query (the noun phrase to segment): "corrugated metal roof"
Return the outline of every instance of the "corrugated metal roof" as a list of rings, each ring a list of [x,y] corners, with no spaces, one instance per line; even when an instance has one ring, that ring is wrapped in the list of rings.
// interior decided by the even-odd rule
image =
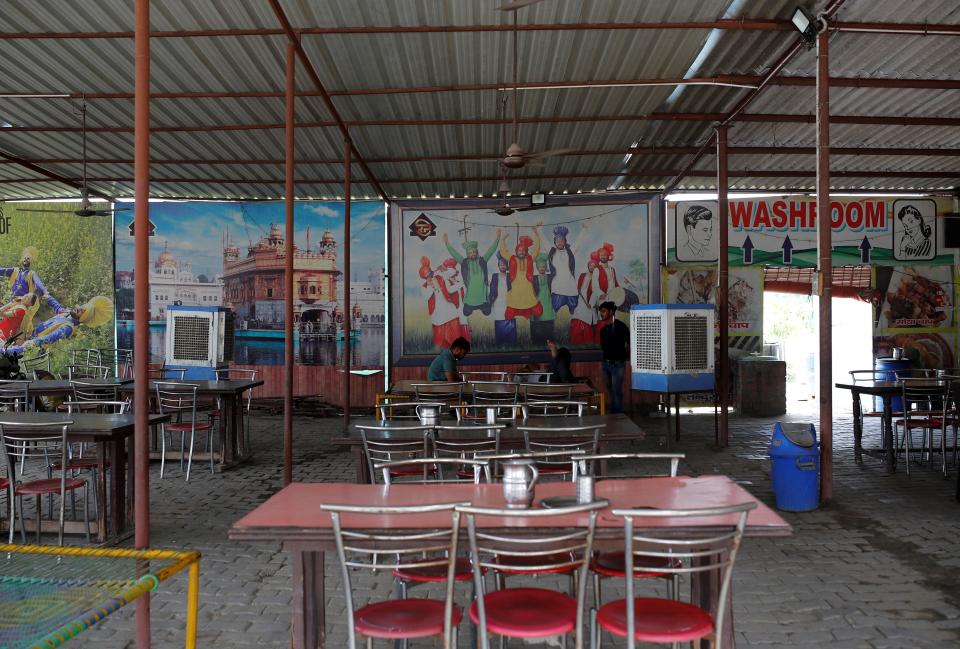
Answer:
[[[496,120],[513,115],[502,88],[342,96],[342,91],[488,85],[508,88],[513,74],[510,31],[306,34],[303,47],[349,128],[354,142],[387,193],[396,196],[491,196],[501,172],[496,160],[512,137],[512,126],[495,123],[423,123],[438,120]],[[740,87],[664,85],[523,90],[518,93],[520,115],[535,122],[520,124],[518,140],[529,152],[569,147],[594,153],[550,158],[543,165],[512,172],[511,191],[586,192],[605,189],[623,169],[624,151],[631,145],[697,147],[713,133],[711,121],[652,121],[642,117],[653,112],[725,114],[749,91]],[[282,96],[155,99],[150,106],[154,127],[203,129],[153,132],[152,192],[158,196],[277,198],[283,194],[284,102]],[[791,31],[701,30],[521,30],[518,79],[524,83],[762,75],[796,37]],[[152,42],[152,88],[155,93],[283,93],[287,38],[276,34],[153,38]],[[80,94],[132,93],[134,40],[122,35],[110,38],[0,39],[0,91]],[[513,16],[494,10],[498,0],[332,0],[322,3],[282,0],[294,29],[509,25]],[[623,2],[619,0],[545,0],[517,13],[520,24],[553,24],[711,21],[724,17],[787,20],[796,4],[793,0],[685,0],[668,3]],[[838,77],[956,80],[960,37],[888,35],[837,32],[831,38],[831,73]],[[1,127],[78,127],[79,99],[0,99],[0,152],[34,160],[50,171],[79,181],[81,136],[77,132],[8,130]],[[732,156],[730,169],[752,175],[732,179],[736,188],[812,188],[813,156],[776,154],[776,146],[814,146],[812,124],[736,122],[730,131],[730,145],[768,147],[772,152]],[[68,3],[5,1],[4,32],[131,32],[134,17],[129,0],[78,0]],[[928,189],[957,186],[960,160],[944,156],[833,156],[836,172],[881,172],[868,177],[835,177],[833,185],[846,189],[890,188]],[[279,22],[264,0],[168,0],[152,3],[152,27],[155,31],[278,30]],[[843,115],[960,117],[955,91],[842,87],[831,90],[831,111]],[[317,125],[297,130],[297,158],[316,162],[297,168],[299,197],[341,196],[343,141],[335,125]],[[957,148],[960,132],[955,126],[832,125],[833,147]],[[132,196],[133,132],[93,132],[87,135],[90,187],[119,196]],[[846,0],[837,17],[840,21],[960,24],[960,8],[954,0],[907,4],[896,0]],[[75,196],[77,190],[12,164],[0,164],[0,198]],[[691,159],[690,154],[658,153],[635,156],[622,187],[660,188]],[[747,108],[747,113],[813,114],[815,88],[771,85]],[[122,98],[86,98],[88,126],[132,129],[133,100]],[[332,117],[318,96],[300,97],[296,115],[301,123],[329,123]],[[784,76],[813,76],[815,53],[804,50],[783,69]],[[682,188],[713,188],[712,174],[683,179]],[[375,193],[355,165],[355,196]],[[297,90],[314,91],[305,71],[298,65]],[[708,154],[695,168],[701,174],[710,174],[714,158]],[[477,156],[476,160],[418,160],[437,156]],[[817,11],[826,0],[804,3]]]

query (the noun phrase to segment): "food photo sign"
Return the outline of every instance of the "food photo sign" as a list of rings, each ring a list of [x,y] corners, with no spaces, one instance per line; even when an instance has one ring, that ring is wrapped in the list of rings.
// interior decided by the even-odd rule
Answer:
[[[950,199],[939,198],[863,198],[839,199],[831,202],[833,266],[865,264],[893,265],[903,263],[954,264],[954,252],[943,248],[942,218],[936,218],[952,210]],[[729,241],[727,253],[730,266],[782,266],[813,267],[817,266],[817,205],[815,199],[806,197],[740,199],[728,201]],[[697,200],[670,203],[667,210],[668,262],[672,264],[700,264],[717,262],[719,254],[718,202]]]

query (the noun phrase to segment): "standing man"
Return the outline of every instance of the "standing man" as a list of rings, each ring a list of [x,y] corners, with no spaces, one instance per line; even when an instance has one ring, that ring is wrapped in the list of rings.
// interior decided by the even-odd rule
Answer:
[[[615,318],[616,306],[612,301],[606,301],[599,305],[599,314],[601,319],[599,336],[602,350],[602,368],[606,389],[609,397],[611,413],[619,413],[623,411],[623,387],[626,362],[628,358],[628,350],[630,334],[627,325]]]
[[[490,306],[487,299],[488,275],[487,263],[496,251],[501,237],[501,229],[497,228],[496,237],[482,256],[478,252],[478,241],[465,241],[463,244],[465,256],[461,254],[450,244],[447,233],[443,233],[442,238],[447,249],[453,258],[460,266],[460,274],[465,286],[465,293],[463,301],[463,315],[468,316],[475,310],[480,310],[485,316],[490,314]]]
[[[431,363],[428,370],[427,379],[433,381],[460,382],[461,378],[458,371],[457,362],[466,356],[469,352],[471,347],[468,341],[461,337],[452,342],[449,349],[445,349],[440,352]]]

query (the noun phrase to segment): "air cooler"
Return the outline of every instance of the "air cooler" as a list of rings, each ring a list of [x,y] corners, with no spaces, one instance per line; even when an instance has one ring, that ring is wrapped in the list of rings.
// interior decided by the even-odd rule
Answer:
[[[692,392],[714,389],[714,306],[710,304],[642,304],[631,307],[630,319],[632,364],[632,387],[637,390],[671,393]]]
[[[165,343],[165,366],[172,369],[185,368],[184,378],[188,380],[216,380],[216,370],[226,367],[233,356],[234,322],[232,311],[223,307],[181,306],[167,306],[166,338]]]

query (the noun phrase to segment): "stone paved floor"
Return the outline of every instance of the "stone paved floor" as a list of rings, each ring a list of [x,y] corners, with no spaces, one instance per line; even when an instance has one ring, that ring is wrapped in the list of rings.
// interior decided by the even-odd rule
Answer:
[[[783,515],[794,527],[796,535],[785,539],[747,539],[735,573],[735,610],[737,647],[829,647],[833,649],[960,648],[960,505],[954,500],[955,468],[948,479],[925,469],[885,476],[876,457],[867,456],[862,466],[852,462],[850,420],[838,417],[836,428],[835,500],[812,513]],[[186,485],[175,468],[160,482],[157,465],[153,467],[152,532],[155,547],[193,547],[203,552],[199,647],[289,647],[290,566],[287,558],[277,545],[232,543],[225,537],[230,524],[270,495],[280,485],[281,417],[254,413],[255,461],[214,477],[199,467]],[[689,474],[722,473],[732,476],[765,502],[773,504],[766,449],[774,420],[731,418],[732,445],[724,451],[713,448],[713,416],[684,414],[681,435],[675,446],[689,458],[681,470]],[[354,474],[349,455],[330,447],[326,441],[339,427],[339,419],[297,418],[296,424],[295,479],[302,481],[350,480]],[[177,577],[153,598],[154,648],[183,647],[185,578]],[[72,642],[69,646],[123,649],[134,646],[132,610],[123,610]],[[328,561],[328,647],[345,647],[344,607],[339,581]],[[638,419],[649,438],[629,450],[664,449],[664,419]],[[389,580],[375,580],[362,584],[365,595],[387,593]],[[876,445],[876,431],[868,432],[868,445]],[[438,646],[434,643],[417,643],[412,646]],[[607,598],[617,590],[604,588]]]

